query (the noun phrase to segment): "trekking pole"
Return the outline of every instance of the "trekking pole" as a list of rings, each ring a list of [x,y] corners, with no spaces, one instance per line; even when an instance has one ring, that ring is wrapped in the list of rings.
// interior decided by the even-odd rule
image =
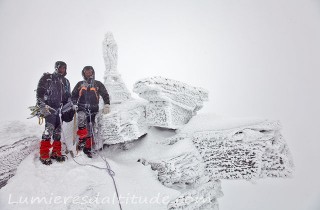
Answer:
[[[77,128],[76,130],[77,124],[77,120],[76,116],[77,118],[77,113],[75,110],[74,116],[73,120],[74,118],[73,132],[73,145],[75,145],[76,139],[77,137],[76,132]]]

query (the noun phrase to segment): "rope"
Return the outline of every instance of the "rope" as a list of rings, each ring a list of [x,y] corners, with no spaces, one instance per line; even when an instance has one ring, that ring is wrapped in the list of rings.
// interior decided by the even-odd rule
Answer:
[[[73,145],[75,145],[76,140],[77,136],[76,138],[77,134],[76,136],[77,131],[76,133],[77,127],[76,129],[77,125],[77,121],[76,123],[77,117],[77,111],[75,111],[73,121],[74,121],[73,130]]]
[[[43,117],[41,116],[38,118],[39,122],[38,120],[39,125],[42,125],[44,120],[43,121]]]
[[[114,187],[117,197],[120,210],[122,210],[122,208],[120,200],[117,186],[114,178],[115,174],[115,172],[111,169],[110,165],[106,159],[107,158],[102,157],[99,152],[97,152],[98,156],[106,163],[106,168],[97,166],[95,165],[90,164],[86,164],[80,163],[75,160],[73,155],[71,153],[72,160],[77,164],[81,166],[90,166],[94,168],[102,170],[106,170],[112,179],[114,186]],[[63,129],[60,131],[62,132],[62,136],[64,140],[67,151],[69,151],[68,147],[65,141],[66,140],[65,135]],[[60,122],[60,123],[62,127],[61,108],[60,110],[59,114]],[[91,115],[90,117],[90,122],[91,120]],[[93,135],[94,137],[94,133],[92,133]],[[91,125],[92,127],[92,124]]]

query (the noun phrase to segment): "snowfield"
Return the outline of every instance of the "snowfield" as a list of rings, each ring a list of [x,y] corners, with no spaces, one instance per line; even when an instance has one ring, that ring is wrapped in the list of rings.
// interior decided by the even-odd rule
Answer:
[[[73,161],[70,155],[65,163],[54,162],[50,167],[39,163],[38,149],[33,151],[23,160],[19,166],[15,176],[11,178],[6,186],[2,188],[0,192],[1,204],[1,209],[91,209],[119,209],[117,197],[112,180],[106,169],[98,169],[91,166],[83,166],[79,165]],[[165,155],[164,153],[166,145],[155,146],[155,141],[160,137],[158,129],[151,129],[151,132],[129,151],[123,151],[113,147],[107,148],[99,152],[102,157],[106,157],[113,171],[123,209],[165,209],[168,202],[179,195],[178,191],[163,186],[157,179],[156,173],[136,161],[143,156],[148,158]],[[102,158],[96,154],[93,159],[89,159],[82,153],[74,159],[81,164],[88,164],[104,168],[106,168],[106,164]],[[165,136],[174,133],[165,131]],[[11,129],[2,126],[2,130]],[[19,134],[19,131],[15,130],[15,134]],[[30,125],[35,123],[30,121]]]
[[[187,133],[191,134],[200,129],[221,129],[241,127],[251,127],[253,122],[259,125],[262,121],[254,119],[226,119],[213,114],[195,116],[190,124],[179,130],[178,134],[173,130],[169,129],[152,127],[148,130],[148,134],[131,143],[128,150],[123,150],[117,145],[105,145],[103,149],[97,151],[93,159],[88,159],[81,151],[73,160],[69,152],[67,161],[63,163],[54,162],[50,167],[40,163],[38,151],[37,140],[35,136],[31,137],[33,144],[24,147],[29,148],[27,155],[19,146],[4,146],[0,148],[14,148],[6,153],[23,154],[11,167],[14,173],[10,173],[12,177],[0,191],[0,202],[1,209],[11,210],[20,209],[69,209],[119,209],[119,200],[123,209],[143,210],[152,209],[219,209],[219,200],[223,194],[223,188],[219,180],[210,178],[210,174],[204,171],[205,167],[192,141],[186,140],[177,141],[173,146],[164,144],[167,140]],[[1,131],[6,131],[8,140],[6,144],[19,145],[27,139],[22,127],[33,127],[36,122],[30,121],[23,124],[19,122],[2,124]],[[72,136],[70,130],[71,123],[64,126],[67,146],[72,142]],[[6,156],[1,156],[2,169],[7,165]],[[193,122],[197,122],[197,117],[208,127],[203,127],[202,123],[197,123],[190,127]],[[41,126],[33,130],[40,133]],[[111,175],[113,175],[116,185],[115,189]],[[20,163],[24,156],[28,156]],[[117,191],[119,196],[118,202]]]

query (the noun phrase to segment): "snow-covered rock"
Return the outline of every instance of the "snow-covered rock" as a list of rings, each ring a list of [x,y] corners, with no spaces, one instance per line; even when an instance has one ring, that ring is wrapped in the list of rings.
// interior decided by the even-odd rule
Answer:
[[[133,100],[128,100],[119,104],[111,104],[111,113],[107,114],[99,114],[97,117],[97,141],[100,141],[104,144],[117,144],[121,143],[130,142],[137,139],[147,133],[148,127],[146,123],[145,110],[146,102],[140,100],[132,99]]]
[[[118,48],[114,38],[111,32],[105,34],[105,37],[103,43],[103,55],[105,63],[104,84],[106,87],[108,91],[110,98],[110,102],[113,103],[120,103],[127,100],[131,98],[131,94],[126,86],[117,70],[118,52]]]
[[[148,127],[146,123],[146,103],[140,100],[133,99],[130,93],[117,70],[118,52],[118,47],[111,32],[108,32],[105,36],[103,43],[103,55],[105,63],[104,82],[109,94],[111,106],[111,112],[107,115],[99,113],[97,117],[96,129],[96,147],[101,148],[103,144],[115,144],[132,142],[147,133]]]
[[[19,165],[21,161],[25,159],[34,149],[36,149],[39,142],[39,139],[35,137],[28,137],[20,140],[11,145],[4,146],[0,147],[0,188],[4,186],[11,177],[15,175],[16,169]]]
[[[158,180],[164,185],[171,188],[179,190],[181,193],[178,197],[170,201],[168,205],[168,210],[187,209],[193,210],[196,209],[214,209],[218,210],[218,203],[217,199],[223,195],[221,188],[221,182],[218,180],[213,180],[205,174],[205,165],[200,155],[195,151],[181,154],[172,158],[163,159],[159,161],[153,161],[139,160],[145,165],[151,165],[151,169],[157,172]]]
[[[22,122],[15,121],[13,122],[2,122],[0,125],[0,136],[2,137],[0,145],[0,188],[4,186],[11,177],[15,175],[17,167],[18,167],[22,160],[26,158],[31,152],[37,148],[40,140],[42,130],[40,126],[36,125],[32,126]]]
[[[293,172],[293,161],[289,149],[280,132],[281,128],[280,123],[276,121],[249,119],[230,119],[207,115],[198,115],[191,120],[185,127],[181,129],[177,135],[166,139],[166,143],[172,144],[178,141],[183,140],[192,141],[202,158],[205,164],[206,173],[213,179],[254,179],[268,177],[290,177]]]
[[[221,190],[221,184],[220,180],[216,180],[212,181],[209,181],[193,189],[188,190],[182,193],[175,199],[171,201],[168,205],[168,210],[203,210],[209,209],[212,210],[219,210],[218,200],[217,199],[223,196],[223,194]]]
[[[140,80],[134,84],[134,88],[133,91],[137,93],[141,97],[149,101],[146,109],[147,123],[152,126],[162,127],[175,129],[180,127],[188,122],[196,112],[202,108],[203,102],[208,100],[208,91],[202,88],[198,87],[194,87],[182,82],[157,76],[159,77],[153,77]]]
[[[150,164],[152,170],[158,171],[158,178],[160,182],[164,185],[168,187],[180,188],[184,188],[187,186],[193,186],[198,185],[203,182],[202,180],[204,175],[205,165],[202,160],[201,156],[199,154],[191,152],[187,152],[177,156],[171,157],[173,158],[162,159],[158,161],[143,161],[144,165]]]

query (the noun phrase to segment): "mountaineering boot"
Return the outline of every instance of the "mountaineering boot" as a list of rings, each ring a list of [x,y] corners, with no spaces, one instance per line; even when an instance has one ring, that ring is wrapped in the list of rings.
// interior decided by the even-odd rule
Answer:
[[[44,165],[48,165],[52,164],[52,162],[49,156],[50,149],[51,145],[50,140],[41,140],[40,145],[40,160]]]
[[[86,138],[85,147],[83,150],[84,153],[90,158],[92,158],[92,154],[91,150],[92,146],[92,139],[93,138],[90,137]]]
[[[63,155],[62,157],[61,150],[61,141],[59,140],[55,140],[52,145],[53,149],[52,150],[51,159],[55,159],[58,162],[63,162],[65,161],[65,157]]]

